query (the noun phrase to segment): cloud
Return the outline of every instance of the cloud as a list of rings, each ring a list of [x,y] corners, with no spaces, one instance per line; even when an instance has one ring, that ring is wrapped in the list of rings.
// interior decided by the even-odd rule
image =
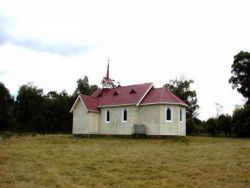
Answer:
[[[5,44],[8,40],[9,36],[8,38],[7,22],[6,19],[2,16],[0,14],[0,45],[1,45]]]
[[[70,55],[75,55],[88,52],[89,51],[93,49],[91,45],[79,45],[67,43],[53,42],[54,43],[44,42],[38,39],[18,38],[11,38],[10,41],[10,43],[14,44],[14,45],[23,47],[34,50],[40,52],[46,52],[53,53],[61,55],[69,56]]]
[[[7,43],[26,48],[36,51],[41,52],[46,52],[67,56],[75,55],[88,52],[92,50],[93,50],[93,46],[88,44],[84,45],[81,45],[73,43],[54,42],[43,41],[38,38],[30,38],[18,36],[13,36],[9,30],[8,23],[6,18],[0,15],[0,46],[3,45],[7,44]]]

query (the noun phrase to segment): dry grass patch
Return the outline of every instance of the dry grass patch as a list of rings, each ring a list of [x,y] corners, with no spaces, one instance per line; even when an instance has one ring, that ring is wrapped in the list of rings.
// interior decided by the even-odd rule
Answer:
[[[68,135],[39,135],[35,136],[28,136],[14,137],[0,140],[0,188],[11,187],[233,187],[249,187],[250,183],[250,139],[223,138],[195,137],[179,138],[153,139],[141,139],[119,138],[104,137],[88,138],[78,138]]]

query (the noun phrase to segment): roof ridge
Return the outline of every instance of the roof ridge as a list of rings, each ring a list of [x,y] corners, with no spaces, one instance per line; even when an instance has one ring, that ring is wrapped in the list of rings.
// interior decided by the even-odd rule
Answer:
[[[120,87],[128,87],[141,85],[148,84],[152,85],[154,83],[150,82],[146,82],[148,83],[135,84],[122,86]],[[111,88],[114,89],[116,88]]]
[[[90,96],[92,95],[88,96],[90,95],[80,94],[81,96],[87,98],[95,100],[98,100],[99,103],[99,98],[95,96]]]
[[[158,89],[162,89],[160,97],[160,101],[161,101],[164,90],[164,88],[160,88]]]
[[[152,82],[149,86],[149,87],[145,92],[143,96],[142,95],[141,100],[140,98],[136,105],[137,106],[143,101],[150,92],[150,89],[151,91],[154,86],[154,85]]]
[[[99,91],[100,93],[101,89],[102,88],[98,88],[90,95],[93,96],[94,96],[98,94]]]
[[[149,85],[150,86],[154,84],[151,82],[147,82],[149,83],[136,84],[123,86],[119,87],[111,88],[107,89],[110,91],[117,90],[124,88],[131,87],[135,87],[145,85]],[[102,89],[99,91],[101,92],[104,90]]]
[[[94,97],[92,96],[86,95],[84,94],[80,94],[80,95],[88,97]]]

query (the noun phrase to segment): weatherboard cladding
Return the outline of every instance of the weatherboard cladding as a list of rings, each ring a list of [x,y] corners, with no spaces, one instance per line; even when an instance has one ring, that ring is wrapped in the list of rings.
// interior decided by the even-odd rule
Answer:
[[[143,105],[150,104],[164,103],[175,104],[186,105],[183,101],[176,96],[167,89],[165,88],[154,88],[152,87],[153,83],[145,83],[143,84],[132,85],[126,86],[113,88],[109,89],[107,88],[103,89],[99,89],[95,92],[91,95],[93,96],[80,95],[80,97],[87,109],[87,110],[92,111],[99,111],[99,107],[118,106],[135,105],[139,103]]]

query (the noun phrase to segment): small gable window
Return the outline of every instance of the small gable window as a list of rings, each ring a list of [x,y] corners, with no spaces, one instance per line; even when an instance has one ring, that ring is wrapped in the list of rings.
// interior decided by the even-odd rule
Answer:
[[[113,94],[113,96],[115,96],[119,95],[119,94],[116,90]]]
[[[130,94],[132,94],[136,93],[136,91],[133,87],[130,91]]]
[[[127,109],[124,109],[122,113],[122,122],[127,122],[128,116],[127,118],[128,114]]]
[[[180,119],[181,123],[183,120],[183,116],[182,109],[180,109]]]
[[[166,107],[166,121],[172,121],[172,109],[168,107],[167,109]]]
[[[109,123],[110,121],[110,111],[108,109],[106,112],[105,119],[106,123]]]

